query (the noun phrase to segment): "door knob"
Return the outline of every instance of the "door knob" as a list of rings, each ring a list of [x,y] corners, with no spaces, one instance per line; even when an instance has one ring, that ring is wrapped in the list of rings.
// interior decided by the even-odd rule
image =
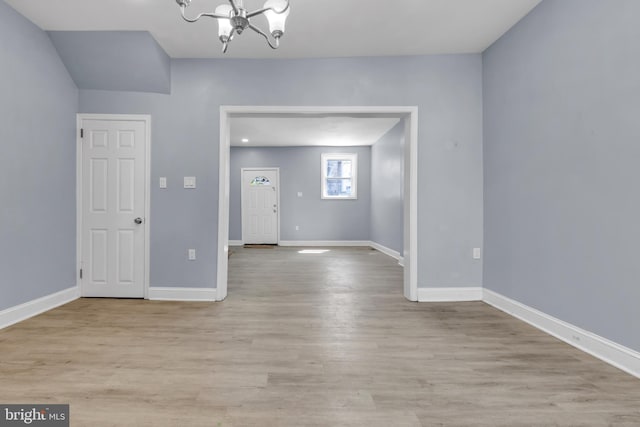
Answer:
[[[142,218],[138,217],[134,219],[135,224],[142,224],[143,221]]]

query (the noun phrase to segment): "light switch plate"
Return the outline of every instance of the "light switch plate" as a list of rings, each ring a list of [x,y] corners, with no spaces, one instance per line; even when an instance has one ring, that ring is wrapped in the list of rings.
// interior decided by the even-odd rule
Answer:
[[[196,250],[194,249],[189,249],[188,252],[188,260],[192,260],[190,261],[196,260]]]
[[[473,248],[473,259],[479,260],[480,258],[481,260],[481,252],[480,248]]]
[[[303,196],[303,193],[301,192],[297,192],[297,197],[299,197],[299,198]]]
[[[184,188],[187,189],[195,189],[196,187],[196,177],[184,177]]]
[[[167,178],[165,177],[160,177],[159,180],[159,187],[163,189],[167,188]]]

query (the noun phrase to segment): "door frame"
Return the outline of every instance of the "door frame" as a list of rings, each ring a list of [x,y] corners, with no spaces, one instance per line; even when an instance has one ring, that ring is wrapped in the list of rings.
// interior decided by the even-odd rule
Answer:
[[[417,233],[418,220],[417,195],[418,171],[418,106],[412,106],[255,106],[233,106],[221,105],[220,109],[219,126],[219,171],[217,269],[216,300],[221,301],[226,298],[228,285],[229,217],[230,176],[230,117],[251,114],[290,114],[295,115],[316,114],[352,114],[373,117],[398,117],[404,120],[405,128],[404,177],[403,181],[404,195],[404,285],[403,292],[406,299],[416,302],[418,298],[417,271],[418,250]]]
[[[241,181],[240,179],[241,187],[241,230],[242,234],[241,236],[241,240],[244,244],[245,229],[244,204],[244,171],[256,171],[260,170],[275,171],[276,175],[277,183],[276,191],[277,215],[277,230],[276,237],[278,246],[280,243],[280,174],[280,167],[248,167],[246,168],[241,168],[240,175],[241,173]]]
[[[144,270],[143,299],[149,299],[150,257],[149,259],[150,245],[150,187],[151,183],[150,179],[151,125],[151,116],[138,114],[87,114],[81,113],[76,115],[76,274],[76,285],[80,292],[80,297],[84,296],[84,292],[79,274],[82,264],[82,237],[83,217],[82,213],[83,209],[83,170],[82,166],[83,152],[83,139],[81,135],[82,124],[83,120],[124,121],[142,121],[145,125],[145,173],[144,177],[145,181],[145,192],[144,229],[145,233],[144,246],[144,261],[143,266]]]

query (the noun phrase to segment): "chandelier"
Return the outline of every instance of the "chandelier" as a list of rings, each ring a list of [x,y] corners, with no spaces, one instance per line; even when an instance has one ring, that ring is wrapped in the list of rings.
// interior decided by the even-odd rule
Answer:
[[[218,34],[223,46],[222,50],[226,53],[229,44],[237,33],[239,36],[244,30],[248,28],[263,36],[271,48],[276,49],[279,47],[279,40],[283,36],[285,29],[285,22],[290,10],[289,0],[267,0],[263,8],[250,12],[245,9],[243,5],[243,0],[229,0],[229,4],[222,4],[217,7],[214,12],[201,13],[192,18],[186,17],[186,10],[192,0],[176,0],[180,8],[183,19],[192,23],[197,21],[202,17],[207,17],[216,18],[218,22]],[[269,24],[270,36],[262,30],[251,23],[251,18],[263,14],[267,19]]]

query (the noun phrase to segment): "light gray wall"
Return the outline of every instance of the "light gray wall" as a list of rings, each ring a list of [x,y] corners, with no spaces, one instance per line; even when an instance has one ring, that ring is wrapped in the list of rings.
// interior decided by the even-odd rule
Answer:
[[[152,36],[147,31],[52,31],[48,34],[78,88],[83,89],[93,89],[169,93],[171,88],[170,71],[170,58]]]
[[[640,265],[636,258],[640,236],[640,166],[640,2],[636,0],[545,0],[484,54],[485,263],[484,286],[556,317],[636,350],[640,350]]]
[[[409,57],[267,60],[172,60],[172,95],[84,90],[80,91],[80,110],[84,113],[146,113],[152,115],[152,128],[151,261],[151,286],[215,286],[216,266],[218,178],[219,111],[220,105],[414,105],[419,107],[418,188],[419,241],[418,280],[420,286],[481,286],[481,264],[471,258],[471,248],[482,245],[482,93],[481,54]],[[188,191],[180,188],[179,179],[191,175],[198,176],[198,189]],[[169,189],[159,190],[156,184],[159,176],[169,177]],[[198,249],[198,261],[186,261],[187,248]]]
[[[249,147],[232,147],[230,163],[230,240],[242,240],[241,209],[241,167],[280,167],[280,240],[369,240],[369,224],[371,200],[371,147],[271,147],[267,148]],[[321,153],[358,153],[358,200],[321,200]],[[302,197],[297,196],[297,192],[302,192]],[[300,227],[299,231],[294,230],[296,225]]]
[[[78,105],[78,92],[47,35],[7,5],[4,1],[0,2],[0,310],[60,291],[75,285],[75,116]]]
[[[403,120],[390,130],[373,145],[371,151],[371,169],[372,173],[371,180],[372,193],[371,198],[371,217],[370,240],[395,251],[403,255],[404,199],[404,170],[405,130],[404,121]]]

